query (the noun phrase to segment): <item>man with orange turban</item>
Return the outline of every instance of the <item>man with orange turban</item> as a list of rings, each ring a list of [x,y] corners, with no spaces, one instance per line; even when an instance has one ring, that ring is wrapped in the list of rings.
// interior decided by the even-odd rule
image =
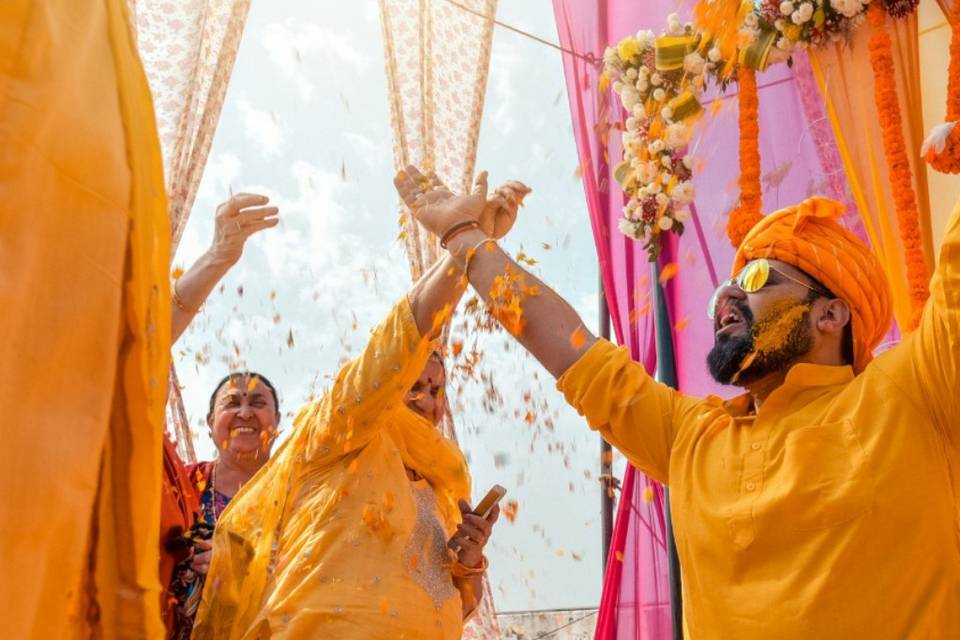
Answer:
[[[397,178],[398,190],[423,225],[441,238],[489,305],[492,284],[502,300],[505,280],[540,290],[522,301],[523,321],[516,337],[556,378],[567,400],[639,469],[670,487],[670,503],[681,566],[685,636],[699,639],[942,638],[960,628],[960,538],[956,489],[960,482],[960,207],[952,214],[920,327],[874,360],[871,355],[889,327],[891,316],[888,286],[874,254],[838,223],[842,205],[817,197],[765,217],[747,234],[736,255],[732,280],[722,286],[707,307],[717,334],[707,365],[718,380],[745,388],[745,394],[731,400],[687,397],[653,380],[626,350],[589,335],[571,306],[524,270],[475,227],[482,199],[423,190],[424,178],[411,166]]]
[[[0,637],[13,639],[106,638],[163,638],[158,571],[161,459],[170,339],[169,233],[162,165],[150,93],[135,48],[125,0],[1,0],[0,5],[0,347],[0,405],[4,408],[0,457]]]

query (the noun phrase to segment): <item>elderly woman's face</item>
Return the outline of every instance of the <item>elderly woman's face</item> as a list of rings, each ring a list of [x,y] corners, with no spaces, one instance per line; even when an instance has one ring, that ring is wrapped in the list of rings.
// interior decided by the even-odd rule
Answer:
[[[221,455],[230,455],[236,458],[253,458],[259,460],[266,460],[276,435],[277,408],[269,388],[255,376],[249,378],[243,377],[233,379],[225,383],[217,393],[210,423],[211,435]]]
[[[428,419],[435,425],[439,423],[442,418],[445,406],[443,396],[445,384],[445,374],[443,366],[435,360],[431,359],[427,363],[419,378],[405,396],[404,403],[414,412]]]

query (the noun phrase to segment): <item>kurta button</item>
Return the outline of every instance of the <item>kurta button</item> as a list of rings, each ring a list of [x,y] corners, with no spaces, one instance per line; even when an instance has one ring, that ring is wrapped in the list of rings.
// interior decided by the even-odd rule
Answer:
[[[756,487],[755,483],[751,482],[747,482],[745,486],[746,490],[749,491],[753,491]]]
[[[753,443],[751,446],[751,448],[755,451],[759,451],[762,447],[763,446],[759,443]]]

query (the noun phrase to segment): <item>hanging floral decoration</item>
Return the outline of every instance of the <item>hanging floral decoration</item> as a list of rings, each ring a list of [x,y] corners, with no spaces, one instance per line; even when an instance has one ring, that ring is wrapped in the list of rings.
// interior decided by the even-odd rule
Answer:
[[[641,241],[651,261],[658,257],[662,238],[665,233],[682,234],[694,199],[693,176],[694,162],[687,149],[695,121],[703,112],[700,100],[707,81],[716,82],[722,91],[735,78],[739,85],[740,167],[740,198],[728,221],[727,234],[736,246],[762,214],[759,143],[758,94],[755,72],[777,63],[789,61],[794,49],[818,46],[843,39],[866,20],[869,11],[885,20],[887,15],[900,19],[915,10],[919,0],[757,0],[701,0],[694,8],[695,23],[682,24],[676,14],[669,16],[667,32],[659,36],[644,30],[606,49],[600,89],[604,92],[611,82],[626,112],[622,134],[623,158],[612,172],[628,198],[619,227],[623,234]],[[911,184],[909,192],[897,190],[900,203],[897,208],[904,240],[920,235],[916,225],[916,199],[909,167],[890,155],[898,147],[892,136],[886,148],[892,181]],[[960,120],[960,39],[955,35],[951,50],[951,120]],[[880,85],[893,87],[893,103],[885,102],[891,128],[900,118],[891,61],[886,74],[876,73]],[[952,121],[947,131],[958,154],[942,161],[960,169],[960,127],[954,136]],[[911,287],[919,282],[919,271],[911,281]]]
[[[703,110],[699,100],[708,74],[716,72],[725,66],[716,48],[707,49],[704,55],[700,36],[694,32],[692,24],[681,24],[675,13],[668,17],[668,31],[657,38],[651,31],[641,31],[605,51],[604,70],[601,80],[602,90],[610,80],[627,114],[622,135],[623,160],[614,167],[613,174],[628,198],[619,227],[625,235],[642,241],[651,262],[659,255],[661,235],[670,232],[680,234],[690,217],[689,205],[693,202],[692,157],[686,153],[693,125]]]
[[[948,72],[946,122],[934,128],[923,143],[921,153],[929,164],[939,172],[947,174],[960,174],[960,127],[956,126],[960,118],[960,1],[954,0],[950,15],[952,31]]]
[[[907,155],[895,80],[891,38],[885,27],[887,15],[877,4],[868,10],[868,17],[873,31],[869,43],[871,61],[874,77],[875,98],[884,149],[901,239],[905,254],[907,278],[912,310],[911,325],[908,330],[916,327],[928,295],[928,284],[930,276],[924,256],[919,225],[919,212],[912,172]]]
[[[745,66],[739,66],[737,75],[739,91],[738,95],[740,144],[739,145],[740,170],[739,181],[740,193],[738,205],[730,213],[727,226],[727,234],[734,247],[739,247],[746,235],[762,217],[761,161],[759,147],[759,103],[755,71]]]

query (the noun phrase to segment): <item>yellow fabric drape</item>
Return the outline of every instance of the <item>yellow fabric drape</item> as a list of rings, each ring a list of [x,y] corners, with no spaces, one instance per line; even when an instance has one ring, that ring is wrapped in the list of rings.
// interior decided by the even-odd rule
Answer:
[[[0,512],[0,564],[3,637],[47,639],[77,637],[131,638],[162,637],[157,571],[162,432],[169,347],[169,237],[162,167],[151,101],[121,0],[6,0],[0,4],[0,309],[0,403],[5,407]]]
[[[867,234],[889,280],[893,296],[895,317],[901,327],[909,326],[912,311],[906,277],[905,261],[883,148],[882,139],[874,97],[874,81],[868,45],[871,29],[865,25],[855,31],[851,43],[842,42],[811,50],[810,61],[822,93],[853,196],[862,217]],[[892,39],[896,81],[906,143],[917,195],[921,235],[928,268],[932,269],[934,254],[926,166],[918,154],[925,132],[922,114],[917,18],[916,13],[902,19],[888,19],[887,26]]]
[[[951,30],[945,13],[946,5],[942,7],[934,0],[921,0],[918,12],[919,46],[920,66],[924,71],[920,77],[923,100],[923,111],[924,131],[928,130],[944,121],[946,108],[947,76]],[[934,246],[939,247],[942,241],[948,215],[960,189],[960,175],[947,175],[928,169],[928,178],[932,233]]]

